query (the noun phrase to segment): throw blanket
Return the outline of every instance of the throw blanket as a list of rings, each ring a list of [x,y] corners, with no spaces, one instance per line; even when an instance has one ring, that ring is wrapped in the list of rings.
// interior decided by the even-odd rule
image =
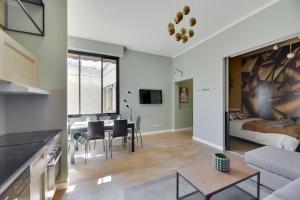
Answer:
[[[284,127],[277,127],[271,126],[269,125],[270,121],[266,120],[252,120],[254,121],[249,121],[244,123],[242,127],[242,129],[247,130],[264,133],[268,134],[269,133],[282,134],[290,136],[295,138],[299,140],[300,138],[300,125],[296,124]]]

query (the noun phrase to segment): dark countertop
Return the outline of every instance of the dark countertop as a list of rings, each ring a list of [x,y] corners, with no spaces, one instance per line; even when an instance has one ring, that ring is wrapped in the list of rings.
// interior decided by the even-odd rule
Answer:
[[[39,131],[25,132],[14,133],[10,133],[0,136],[0,147],[16,145],[25,144],[40,143],[47,144],[55,135],[61,131],[62,130],[47,130],[43,131]]]
[[[25,167],[28,168],[24,165],[28,164],[28,161],[37,153],[62,130],[48,130],[46,131],[38,131],[18,133],[11,133],[0,136],[0,190],[3,191],[3,186],[21,169]]]

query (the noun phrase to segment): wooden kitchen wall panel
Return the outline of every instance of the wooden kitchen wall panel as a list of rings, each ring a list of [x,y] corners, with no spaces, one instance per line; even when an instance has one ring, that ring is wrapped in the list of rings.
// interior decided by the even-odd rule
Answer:
[[[16,83],[23,84],[35,87],[37,87],[38,83],[38,71],[37,60],[35,56],[30,52],[9,36],[7,34],[0,30],[0,58],[3,60],[0,63],[0,78],[4,80],[11,81]]]

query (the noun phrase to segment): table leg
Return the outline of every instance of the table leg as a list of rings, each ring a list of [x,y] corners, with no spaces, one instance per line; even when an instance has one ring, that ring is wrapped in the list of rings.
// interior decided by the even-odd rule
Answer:
[[[179,175],[177,171],[176,176],[176,199],[179,200]]]
[[[135,128],[133,124],[131,130],[132,128],[132,136],[131,141],[132,139],[131,143],[132,147],[131,145],[131,151],[134,152],[135,152]]]
[[[70,135],[71,134],[70,148],[71,160],[71,164],[75,164],[74,151],[75,151],[74,142],[75,138],[74,140],[74,135],[71,131]]]
[[[260,171],[257,175],[257,200],[261,199],[260,198]]]

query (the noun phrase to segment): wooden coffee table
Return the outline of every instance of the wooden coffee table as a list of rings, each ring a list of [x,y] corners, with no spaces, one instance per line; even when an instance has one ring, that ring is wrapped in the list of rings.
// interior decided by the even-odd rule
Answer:
[[[242,160],[236,159],[231,158],[231,167],[230,172],[226,173],[220,172],[213,168],[212,160],[207,159],[203,159],[197,160],[194,164],[184,168],[177,171],[176,196],[177,200],[183,199],[196,193],[200,192],[206,200],[210,199],[214,195],[231,187],[235,187],[239,183],[251,178],[257,176],[257,192],[256,197],[250,194],[246,191],[241,189],[241,191],[246,193],[255,199],[259,200],[260,194],[260,172],[253,169],[247,166]],[[196,191],[185,195],[180,197],[179,192],[179,178],[181,177],[196,189]]]

